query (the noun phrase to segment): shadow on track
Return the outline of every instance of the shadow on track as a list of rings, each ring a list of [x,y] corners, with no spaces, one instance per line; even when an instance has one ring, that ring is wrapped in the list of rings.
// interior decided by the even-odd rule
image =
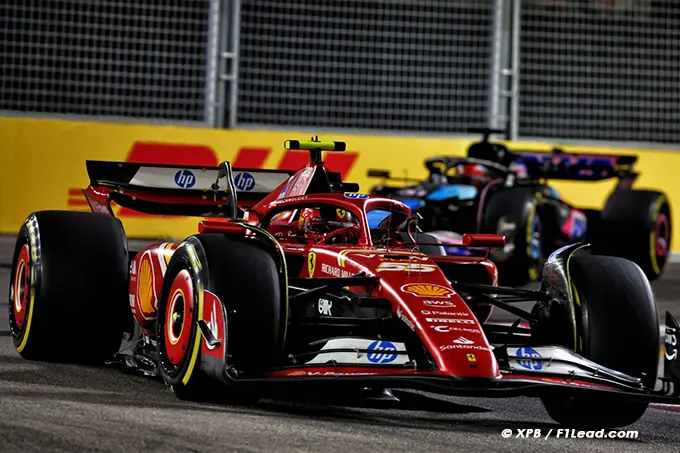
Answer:
[[[310,421],[323,420],[365,425],[391,427],[399,426],[417,429],[449,430],[453,429],[498,431],[499,427],[525,427],[522,423],[456,419],[456,415],[474,413],[489,412],[489,409],[442,400],[417,393],[394,391],[400,401],[385,401],[360,398],[345,394],[341,397],[315,394],[301,394],[283,398],[272,393],[253,406],[243,406],[196,403],[179,400],[157,379],[122,372],[114,367],[104,366],[100,367],[57,364],[29,361],[16,356],[1,356],[0,361],[5,369],[0,370],[0,381],[4,396],[41,400],[54,400],[79,404],[97,404],[124,407],[165,409],[211,413],[229,413],[269,415],[281,417],[293,417]]]
[[[497,433],[504,428],[553,428],[558,425],[547,423],[533,423],[497,420],[459,419],[454,416],[469,413],[490,412],[489,409],[455,403],[409,392],[393,391],[400,401],[388,402],[367,400],[345,401],[341,406],[333,404],[333,400],[318,400],[312,404],[306,397],[284,400],[263,400],[257,407],[274,413],[303,419],[318,420],[393,428],[397,427],[424,430],[483,432]],[[452,415],[447,418],[444,414]]]
[[[205,413],[206,418],[216,414],[264,415],[279,418],[293,418],[307,422],[321,421],[336,422],[352,426],[369,426],[377,429],[394,427],[422,430],[498,434],[501,429],[537,428],[546,430],[559,427],[553,423],[522,422],[508,419],[464,417],[468,414],[492,412],[487,408],[441,399],[418,392],[394,390],[393,394],[398,400],[363,399],[360,393],[333,393],[330,388],[327,394],[311,393],[281,396],[271,393],[254,406],[243,406],[188,402],[177,399],[160,380],[122,372],[114,367],[108,366],[97,367],[89,366],[67,365],[28,361],[16,356],[0,356],[0,361],[5,369],[0,369],[0,383],[4,397],[41,401],[50,400],[77,405],[88,404],[146,409],[150,408],[182,412]]]

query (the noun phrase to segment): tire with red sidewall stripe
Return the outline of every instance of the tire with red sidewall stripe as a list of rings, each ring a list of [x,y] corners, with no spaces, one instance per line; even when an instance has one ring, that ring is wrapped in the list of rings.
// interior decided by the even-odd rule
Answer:
[[[190,399],[204,383],[205,379],[200,372],[200,334],[198,326],[200,303],[200,291],[205,283],[201,267],[205,261],[205,256],[200,245],[194,241],[188,241],[175,251],[166,271],[158,309],[156,328],[160,375],[169,387],[181,398]]]
[[[273,257],[253,239],[249,241],[229,238],[221,234],[200,234],[188,238],[174,253],[165,275],[159,303],[156,329],[160,376],[179,398],[195,400],[222,400],[230,402],[249,402],[258,398],[241,388],[236,391],[230,391],[217,381],[209,378],[201,371],[201,346],[203,338],[198,325],[203,308],[203,290],[209,290],[225,304],[227,312],[227,329],[226,336],[227,364],[242,373],[255,373],[267,368],[280,357],[282,346],[282,317],[279,275]]]
[[[20,229],[14,251],[9,292],[9,327],[14,346],[23,358],[48,361],[97,363],[112,357],[119,347],[130,316],[128,305],[128,258],[127,241],[121,223],[113,217],[95,213],[56,211],[42,211],[31,214]]]
[[[598,230],[592,245],[593,252],[597,254],[623,257],[638,264],[649,280],[655,280],[663,274],[670,255],[672,234],[672,223],[671,208],[667,198],[663,193],[650,190],[618,189],[611,194],[602,210]]]

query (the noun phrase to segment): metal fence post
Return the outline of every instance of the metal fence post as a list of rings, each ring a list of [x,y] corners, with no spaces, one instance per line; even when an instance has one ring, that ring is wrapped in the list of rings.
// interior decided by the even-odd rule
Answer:
[[[241,4],[241,0],[227,0],[229,4],[229,8],[225,8],[226,12],[223,16],[225,24],[223,28],[224,36],[223,44],[225,44],[221,53],[221,58],[224,70],[221,73],[221,79],[224,83],[224,101],[221,110],[223,116],[222,127],[235,128],[237,124],[238,84],[240,36]]]
[[[236,128],[237,120],[238,76],[239,45],[241,5],[241,0],[213,0],[217,4],[218,24],[216,28],[217,44],[214,56],[216,63],[216,82],[214,112],[214,127],[221,128]]]
[[[206,126],[214,128],[220,124],[216,121],[217,107],[218,103],[217,94],[220,84],[217,77],[219,64],[219,41],[221,18],[221,0],[210,0],[209,21],[206,46],[206,75],[205,98],[205,108],[204,119]]]
[[[232,0],[231,31],[231,50],[232,54],[231,65],[231,86],[229,104],[228,126],[234,129],[237,125],[238,119],[237,115],[238,95],[239,56],[240,54],[240,33],[241,11],[241,0]]]
[[[515,9],[520,0],[494,0],[494,5],[491,76],[488,116],[488,125],[493,128],[506,129],[509,140],[516,138],[516,96],[517,92],[516,81],[516,64],[515,60],[518,46],[515,45]]]
[[[508,140],[517,140],[519,133],[520,114],[519,110],[520,96],[520,61],[521,37],[520,33],[521,19],[521,0],[509,0],[512,2],[511,21],[511,35],[510,39],[511,47],[511,64],[510,71],[511,75],[510,84],[510,94],[511,104],[509,118],[509,123]]]
[[[488,113],[488,126],[492,128],[497,128],[502,127],[501,120],[501,111],[504,111],[501,105],[502,99],[501,93],[502,89],[501,74],[503,66],[502,60],[503,58],[503,6],[504,0],[494,0],[493,13],[492,41],[490,87]]]

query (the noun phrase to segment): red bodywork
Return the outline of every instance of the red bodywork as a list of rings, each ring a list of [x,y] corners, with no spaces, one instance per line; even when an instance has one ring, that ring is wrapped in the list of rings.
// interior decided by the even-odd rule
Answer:
[[[436,371],[399,370],[397,374],[432,375],[492,379],[501,379],[499,366],[481,326],[490,313],[490,309],[479,320],[452,287],[438,264],[448,262],[484,268],[486,277],[481,283],[497,285],[498,276],[495,264],[484,258],[441,256],[429,256],[403,244],[391,244],[389,249],[377,247],[372,243],[366,213],[375,209],[411,213],[402,202],[360,194],[336,193],[308,193],[309,186],[320,165],[307,165],[254,204],[251,199],[239,205],[251,207],[246,213],[244,223],[256,224],[277,214],[317,203],[330,205],[349,212],[359,220],[361,234],[355,244],[329,244],[306,241],[280,234],[281,224],[271,224],[269,230],[281,243],[287,256],[298,255],[307,263],[295,277],[306,278],[351,276],[363,272],[369,277],[379,277],[380,283],[376,288],[356,287],[347,288],[359,294],[391,300],[394,313],[418,335],[436,363]],[[167,242],[152,245],[138,252],[130,264],[130,306],[136,320],[147,335],[155,335],[150,329],[156,317],[164,275],[173,253],[180,244]],[[221,207],[226,201],[226,197],[213,198],[212,194],[178,193],[173,192],[149,193],[142,188],[127,188],[93,185],[83,191],[93,212],[113,214],[110,208],[111,193],[166,205],[187,203]],[[270,376],[313,376],[334,374],[394,374],[397,370],[377,367],[334,370],[325,365],[272,372]],[[199,222],[199,231],[246,235],[248,231],[229,219],[207,218]],[[503,237],[475,235],[465,238],[469,246],[492,246],[503,243]],[[205,320],[215,311],[210,306],[217,298],[206,291]],[[209,350],[203,339],[203,352],[219,355],[222,351]]]
[[[289,210],[309,204],[311,198],[316,202],[332,204],[350,212],[362,221],[363,233],[357,244],[345,245],[289,244],[287,240],[282,240],[286,254],[304,256],[308,264],[311,253],[315,255],[313,267],[304,265],[298,277],[348,277],[364,271],[368,277],[380,276],[380,284],[373,294],[364,295],[388,299],[393,302],[393,311],[415,330],[435,360],[440,373],[464,377],[496,378],[500,376],[498,365],[478,320],[464,301],[453,289],[437,264],[442,261],[466,262],[470,265],[484,266],[487,270],[489,284],[497,284],[497,274],[495,266],[489,261],[481,258],[431,257],[402,246],[392,247],[388,250],[378,248],[371,243],[369,230],[364,213],[376,209],[387,210],[391,207],[406,211],[408,207],[397,201],[381,198],[349,199],[342,194],[311,195],[277,199],[275,192],[253,208],[261,217],[272,211]],[[474,343],[469,345],[454,343],[461,336]],[[349,289],[360,294],[366,291],[362,286]]]

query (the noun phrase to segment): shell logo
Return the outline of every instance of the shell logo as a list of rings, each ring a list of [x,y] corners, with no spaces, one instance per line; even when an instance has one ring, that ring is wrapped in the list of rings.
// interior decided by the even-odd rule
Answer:
[[[442,297],[449,298],[454,292],[450,289],[440,285],[430,284],[407,284],[403,286],[402,285],[401,290],[420,297]]]
[[[138,284],[138,300],[143,314],[147,316],[152,314],[155,312],[154,305],[154,296],[153,292],[154,288],[153,274],[150,257],[146,254],[141,260]]]

